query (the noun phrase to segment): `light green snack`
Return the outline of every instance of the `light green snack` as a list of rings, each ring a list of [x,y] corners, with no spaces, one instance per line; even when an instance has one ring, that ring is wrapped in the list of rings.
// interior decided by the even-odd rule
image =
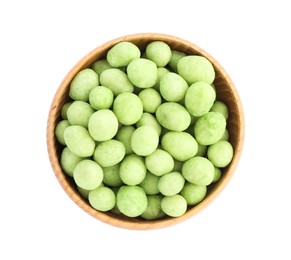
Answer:
[[[117,206],[120,211],[120,212],[129,217],[136,217],[140,215],[146,210],[148,203],[147,197],[144,190],[141,187],[137,186],[123,186],[118,190],[117,195]]]
[[[221,142],[223,140],[228,141],[229,139],[229,133],[227,129],[225,129],[224,133],[220,140]]]
[[[215,100],[215,92],[212,87],[208,84],[203,82],[198,82],[193,84],[192,84],[188,89],[185,96],[185,105],[190,114],[194,116],[199,117],[207,113],[211,108]]]
[[[210,145],[215,143],[219,141],[223,135],[225,131],[226,127],[226,121],[223,115],[217,112],[208,112],[208,113],[200,117],[197,121],[194,127],[194,135],[199,144],[206,145]]]
[[[119,121],[121,123],[125,125],[130,125],[134,124],[141,118],[143,111],[143,105],[141,101],[138,96],[132,93],[122,93],[117,96],[114,101],[113,106],[113,110]]]
[[[65,119],[63,120],[67,119],[67,111],[69,107],[73,102],[69,102],[65,103],[62,107],[61,111],[61,115],[62,119]]]
[[[159,93],[159,92],[152,88],[148,88],[141,91],[138,95],[138,96],[142,102],[144,111],[150,113],[155,113],[156,110],[158,106],[162,103],[162,99],[160,94]]]
[[[82,188],[78,186],[77,185],[77,189],[82,197],[86,199],[88,199],[88,197],[90,190],[87,190]]]
[[[137,185],[141,183],[144,179],[146,175],[147,170],[146,169],[145,163],[143,158],[135,154],[131,154],[131,155],[126,156],[120,165],[120,177],[123,182],[124,183],[128,185]]]
[[[146,209],[140,216],[145,219],[149,220],[153,220],[158,219],[164,216],[165,214],[162,210],[161,206],[161,202],[163,197],[160,195],[151,195],[147,197],[148,199],[148,205]]]
[[[117,164],[109,167],[103,167],[103,175],[104,173],[103,183],[110,186],[114,187],[118,187],[122,185],[123,183],[120,177],[119,172],[120,166],[121,165]]]
[[[207,159],[203,157],[194,157],[185,162],[182,168],[182,174],[186,180],[192,183],[197,185],[204,186],[208,185],[213,181],[214,175],[214,167],[212,163]]]
[[[112,106],[114,98],[113,92],[110,89],[103,86],[99,86],[92,89],[89,95],[89,102],[92,107],[97,110],[102,109],[108,109]]]
[[[162,139],[161,144],[162,142],[162,148],[166,151],[175,159],[179,161],[185,161],[196,155],[198,149],[198,145],[195,139],[189,133],[183,132],[178,132],[170,131],[163,136]]]
[[[206,196],[207,188],[206,186],[200,186],[192,183],[186,182],[180,194],[181,195],[184,197],[187,202],[188,205],[195,205],[202,201],[205,197]]]
[[[159,92],[160,90],[160,81],[162,77],[166,74],[170,72],[169,70],[163,67],[158,67],[157,70],[157,79],[156,84],[152,87]]]
[[[90,117],[94,112],[93,108],[86,102],[82,101],[74,101],[69,107],[67,111],[67,115],[69,123],[72,125],[79,125],[84,127],[87,128],[88,126],[89,119]]]
[[[103,167],[109,167],[117,164],[122,161],[125,155],[125,148],[123,144],[119,141],[113,139],[111,140],[105,141],[99,144],[96,148],[93,155],[94,160],[98,163]]]
[[[99,164],[92,160],[86,159],[84,159],[77,164],[73,172],[73,177],[77,185],[82,188],[88,190],[92,190],[98,187],[102,183],[103,177],[103,171]]]
[[[150,126],[141,126],[134,131],[131,138],[131,146],[133,151],[138,155],[142,156],[146,156],[154,152],[158,146],[159,140],[159,136],[155,128],[154,128]]]
[[[92,64],[92,69],[100,76],[101,74],[104,70],[112,68],[112,67],[106,59],[100,59],[102,60],[98,60]]]
[[[164,42],[160,41],[154,41],[150,43],[149,43],[146,48],[146,57],[154,62],[155,62],[158,67],[163,67],[167,65],[171,58],[172,54],[171,50],[169,46],[169,45]]]
[[[57,139],[57,140],[60,144],[65,145],[64,134],[65,129],[70,126],[70,124],[68,120],[61,120],[56,126],[55,131],[55,135]]]
[[[166,196],[172,196],[179,193],[183,188],[184,186],[185,180],[181,174],[182,173],[176,172],[170,172],[160,177],[158,184],[158,188],[161,193]]]
[[[112,90],[113,94],[116,96],[120,94],[121,93],[129,92],[133,92],[134,88],[133,84],[131,83],[126,74],[126,73],[121,70],[116,68],[111,68],[113,69],[108,69],[102,72],[100,76],[100,81],[101,85],[106,87]]]
[[[73,99],[87,102],[89,99],[89,94],[91,90],[95,87],[99,85],[99,79],[98,75],[94,70],[87,68],[88,69],[84,69],[77,73],[73,79],[70,84],[69,96]]]
[[[148,88],[152,87],[156,84],[157,78],[157,67],[155,63],[150,60],[142,58],[138,58],[140,59],[136,59],[129,63],[127,67],[127,73],[128,77],[133,84],[137,87],[142,88]]]
[[[106,109],[102,109],[102,110],[97,111],[92,114],[89,120],[88,127],[89,132],[93,139],[97,141],[105,141],[109,140],[115,136],[118,130],[118,120],[114,113],[110,110]]]
[[[162,209],[165,214],[172,217],[177,217],[181,216],[186,212],[187,208],[187,203],[185,199],[181,195],[177,194],[172,196],[167,196],[162,199],[161,206]]]
[[[167,101],[171,101],[176,102],[182,100],[184,97],[188,88],[188,85],[186,81],[179,75],[175,73],[171,72],[170,72],[168,73],[167,73],[161,78],[160,83],[160,92],[163,98]]]
[[[110,188],[106,187],[99,187],[89,192],[88,199],[91,206],[97,210],[102,211],[108,211],[114,208],[116,199],[115,200],[115,195],[113,191]]]
[[[152,173],[158,176],[161,176],[167,173],[171,172],[174,166],[174,161],[171,155],[167,152],[161,149],[156,149],[156,150],[145,158],[145,163],[148,170]]]
[[[127,66],[131,61],[135,59],[140,58],[141,53],[138,47],[132,43],[130,42],[120,42],[115,45],[108,51],[107,55],[107,59],[110,65],[114,67],[118,67]]]
[[[138,185],[141,187],[142,187],[147,195],[151,195],[158,194],[159,192],[158,186],[158,182],[160,177],[155,175],[148,171],[147,171],[146,175],[142,182]]]
[[[198,146],[198,149],[196,155],[197,156],[199,156],[204,157],[206,154],[207,150],[207,146],[206,145],[202,145],[198,143],[197,142]]]
[[[182,131],[186,130],[189,126],[191,122],[191,117],[187,110],[181,105],[177,103],[171,102],[165,102],[167,103],[163,103],[157,108],[156,113],[156,117],[159,123],[164,127],[170,130],[175,131]]]
[[[210,84],[214,81],[215,77],[215,71],[210,61],[208,60],[204,57],[195,55],[188,55],[186,56],[181,58],[178,63],[177,66],[178,73],[189,83],[187,84],[192,84],[198,82],[205,82]]]
[[[208,159],[212,162],[214,166],[219,167],[226,167],[231,161],[233,157],[233,148],[231,144],[227,141],[218,141],[218,142],[214,144],[209,146],[207,153]]]
[[[151,126],[157,131],[158,135],[162,134],[161,133],[161,126],[155,117],[151,114],[147,113],[143,113],[142,116],[138,122],[136,123],[137,127],[146,126],[144,125]]]
[[[78,156],[71,152],[68,147],[65,147],[62,152],[61,156],[60,161],[61,166],[65,173],[70,176],[73,177],[73,171],[77,164],[85,158],[83,158]]]
[[[177,72],[177,65],[179,61],[182,57],[186,56],[186,54],[182,52],[174,50],[172,50],[172,54],[171,58],[169,62],[169,66],[176,72]]]
[[[214,183],[220,180],[222,173],[221,169],[217,167],[215,167],[214,176],[212,183]]]
[[[134,152],[133,151],[131,147],[131,138],[132,134],[135,130],[136,129],[132,126],[122,126],[118,131],[116,137],[116,139],[124,144],[126,150],[126,154],[130,154]]]
[[[70,150],[71,152],[80,157],[88,157],[92,155],[93,155],[95,147],[95,142],[90,135],[86,128],[85,128],[81,126],[70,126],[68,127],[67,127],[64,133],[64,139],[66,144]]]
[[[214,112],[218,112],[222,114],[225,118],[226,119],[228,119],[229,114],[227,105],[224,102],[220,101],[215,101],[212,107],[211,107],[210,111]]]
[[[182,167],[184,162],[178,161],[179,160],[174,160],[174,167],[172,171],[177,172],[182,172]]]

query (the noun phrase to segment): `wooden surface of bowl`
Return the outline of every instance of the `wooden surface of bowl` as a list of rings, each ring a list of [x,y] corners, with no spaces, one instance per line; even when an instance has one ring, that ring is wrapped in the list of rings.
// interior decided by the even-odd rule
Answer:
[[[154,33],[139,33],[120,37],[110,41],[96,48],[85,56],[70,70],[61,83],[53,99],[49,112],[47,126],[47,145],[49,157],[53,170],[59,182],[64,190],[75,203],[86,212],[95,218],[101,221],[114,226],[122,228],[139,230],[148,229],[158,229],[177,224],[193,216],[202,210],[212,202],[226,186],[233,174],[237,166],[242,150],[244,138],[244,121],[242,105],[237,91],[232,81],[227,73],[215,59],[205,51],[191,42],[169,35]],[[223,171],[222,177],[217,183],[211,184],[208,188],[207,194],[204,200],[195,206],[189,207],[185,214],[177,218],[167,217],[157,220],[146,220],[139,218],[129,218],[108,212],[107,213],[98,211],[91,207],[89,203],[80,195],[71,177],[67,176],[63,171],[60,165],[60,155],[63,148],[57,141],[55,137],[54,130],[61,117],[60,115],[62,106],[71,99],[68,95],[70,83],[76,73],[83,69],[91,66],[95,61],[105,57],[108,50],[117,43],[123,41],[129,41],[135,44],[143,51],[147,44],[157,40],[164,41],[174,50],[180,51],[189,54],[194,54],[206,57],[213,65],[216,73],[216,77],[214,83],[217,93],[217,99],[226,103],[229,109],[229,117],[227,121],[227,128],[229,132],[229,140],[233,146],[234,150],[234,156],[232,161]]]

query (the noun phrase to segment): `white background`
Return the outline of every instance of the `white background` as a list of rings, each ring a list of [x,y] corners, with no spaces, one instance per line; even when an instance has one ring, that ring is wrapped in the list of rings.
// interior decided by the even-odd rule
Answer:
[[[102,259],[200,259],[291,259],[291,222],[290,155],[291,136],[290,119],[291,31],[290,0],[264,1],[183,1],[110,1],[54,1],[12,0],[0,2],[0,132],[1,169],[0,175],[0,259]],[[172,227],[153,231],[136,231],[117,228],[103,223],[91,217],[74,204],[62,189],[54,175],[48,159],[46,144],[46,122],[51,101],[62,79],[75,63],[94,48],[109,40],[120,36],[140,32],[153,32],[171,34],[195,43],[213,56],[229,73],[239,92],[245,112],[245,143],[240,163],[233,177],[226,188],[212,204],[192,219]]]

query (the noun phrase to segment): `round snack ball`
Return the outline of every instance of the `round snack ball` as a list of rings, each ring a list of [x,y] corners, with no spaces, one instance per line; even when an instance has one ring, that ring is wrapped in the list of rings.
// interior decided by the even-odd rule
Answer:
[[[177,68],[179,75],[183,77],[188,83],[188,84],[192,84],[199,81],[201,82],[205,82],[210,84],[214,81],[215,77],[215,71],[211,62],[204,57],[203,56],[193,55],[188,55],[186,56],[181,58],[177,64]]]
[[[226,127],[226,120],[223,115],[217,112],[208,112],[197,120],[195,125],[194,128],[194,135],[199,144],[206,145],[210,145],[215,143],[219,141],[223,135],[225,131]]]
[[[68,126],[64,132],[64,139],[67,146],[70,150],[71,152],[80,157],[88,157],[93,155],[95,147],[95,142],[90,135],[86,128],[79,126],[75,125],[77,126]]]
[[[113,106],[113,110],[118,119],[120,123],[126,125],[130,125],[134,124],[141,118],[143,111],[143,105],[141,101],[138,96],[132,93],[122,93],[117,96],[114,101]]]
[[[162,210],[161,206],[161,202],[163,197],[160,195],[151,195],[147,197],[148,199],[148,205],[146,209],[140,216],[145,219],[149,220],[153,220],[158,219],[164,216],[165,214]]]
[[[131,138],[131,146],[133,151],[138,155],[142,156],[146,156],[154,152],[158,146],[159,140],[159,136],[155,128],[154,128],[150,126],[141,126],[134,131]]]
[[[99,86],[92,89],[89,95],[89,102],[91,106],[92,107],[97,110],[104,109],[108,109],[112,106],[114,98],[113,92],[110,89],[103,86]]]
[[[158,184],[158,188],[161,193],[166,196],[172,196],[179,193],[183,188],[184,186],[185,180],[181,174],[182,173],[176,172],[170,172],[160,177]]]
[[[87,128],[88,126],[89,119],[90,117],[94,112],[93,108],[86,102],[82,101],[74,101],[69,107],[67,111],[67,116],[68,120],[71,125],[79,125],[84,127]]]
[[[151,195],[158,194],[159,192],[158,186],[159,176],[157,176],[148,171],[147,171],[146,175],[144,179],[139,185],[141,187],[142,187],[147,195]]]
[[[225,129],[224,133],[219,141],[223,141],[222,140],[228,141],[229,139],[229,133],[227,129]]]
[[[141,118],[140,119],[136,124],[137,127],[146,126],[144,125],[152,126],[157,132],[159,136],[161,133],[161,126],[157,120],[152,114],[148,113],[143,113]]]
[[[138,95],[138,96],[142,102],[144,111],[150,113],[155,113],[155,112],[157,108],[162,102],[161,96],[160,96],[159,92],[152,88],[148,88],[141,91]]]
[[[141,53],[138,47],[132,43],[124,41],[116,44],[109,50],[106,57],[110,65],[114,67],[120,67],[127,66],[131,61],[135,59],[140,58]]]
[[[67,119],[67,111],[69,107],[73,102],[68,102],[64,104],[61,109],[61,115],[62,119]]]
[[[186,212],[187,208],[187,203],[185,199],[181,195],[177,194],[176,195],[170,196],[166,196],[162,199],[161,206],[162,209],[165,214],[172,217],[177,217],[181,216]]]
[[[90,190],[87,190],[82,188],[78,186],[76,186],[76,187],[80,194],[83,198],[88,199],[88,197]]]
[[[95,161],[103,167],[109,167],[119,163],[124,158],[125,154],[125,148],[123,144],[119,141],[113,139],[101,143],[97,146],[94,152],[93,157]]]
[[[186,130],[189,126],[191,122],[191,117],[187,110],[181,105],[177,103],[171,102],[167,102],[163,103],[157,108],[156,113],[156,117],[159,123],[164,127],[170,130],[175,131],[182,131]]]
[[[99,187],[95,189],[90,191],[88,195],[88,199],[91,206],[97,210],[105,212],[111,210],[115,205],[115,201],[116,201],[114,192],[109,188],[107,187]]]
[[[106,70],[101,73],[100,77],[100,81],[101,85],[110,89],[113,93],[116,96],[122,93],[129,92],[133,92],[134,88],[133,84],[131,83],[126,74],[126,73],[119,69],[115,68],[111,68]]]
[[[86,102],[89,100],[89,94],[91,90],[95,87],[99,85],[99,79],[98,75],[94,70],[87,68],[88,69],[84,69],[77,73],[73,79],[70,84],[69,95],[73,100],[78,100]]]
[[[188,205],[195,205],[202,201],[205,197],[206,196],[207,188],[206,186],[202,186],[198,185],[188,182],[186,182],[181,192],[180,193],[185,199],[186,200]]]
[[[177,72],[177,65],[179,61],[182,57],[186,56],[186,54],[182,52],[174,50],[172,50],[172,54],[171,58],[169,62],[169,66],[176,72]]]
[[[127,67],[127,73],[128,77],[133,84],[137,87],[142,88],[148,88],[152,87],[156,84],[157,78],[157,68],[156,64],[152,61],[147,59],[141,58],[137,59],[136,59],[129,63]]]
[[[207,153],[208,159],[212,162],[214,166],[219,167],[226,167],[231,161],[233,157],[233,148],[231,144],[227,141],[218,141],[218,142],[214,144],[209,146]]]
[[[170,48],[169,45],[164,42],[160,41],[154,41],[150,43],[149,43],[146,48],[146,57],[154,62],[155,62],[158,67],[163,67],[167,65],[171,58],[172,53]]]
[[[198,82],[193,84],[188,88],[188,89],[185,96],[185,105],[190,114],[194,116],[199,117],[205,114],[210,110],[214,103],[216,94],[212,87],[208,84],[203,82]]]
[[[152,173],[158,176],[164,175],[165,174],[171,172],[174,166],[174,161],[171,155],[167,152],[161,149],[156,149],[156,150],[145,158],[145,163],[148,170]]]
[[[130,154],[134,152],[133,151],[131,147],[131,139],[132,133],[137,129],[132,126],[122,126],[118,131],[115,138],[119,141],[123,143],[125,147],[126,151],[126,154]]]
[[[65,147],[62,152],[61,154],[60,163],[63,170],[66,174],[72,177],[73,177],[73,171],[77,164],[85,158],[83,158],[78,156],[71,152],[68,147]]]
[[[225,118],[226,119],[228,119],[229,114],[227,105],[224,102],[220,101],[215,101],[212,107],[211,107],[210,111],[214,112],[218,112],[222,114]]]
[[[122,185],[123,183],[121,179],[119,174],[120,164],[117,164],[109,167],[105,167],[101,168],[103,169],[104,178],[103,176],[103,183],[110,186],[114,187],[118,187]]]
[[[184,97],[188,88],[188,85],[186,81],[179,75],[175,73],[171,72],[169,72],[162,77],[160,81],[160,92],[164,99],[168,101],[171,101],[176,102],[182,100]]]
[[[182,174],[187,181],[197,185],[204,186],[208,185],[213,181],[214,175],[214,167],[212,163],[206,158],[202,157],[194,157],[185,162],[182,168]]]
[[[123,160],[120,165],[120,177],[124,184],[131,185],[137,185],[141,183],[144,179],[146,175],[147,170],[146,169],[145,163],[143,158],[135,154],[131,154],[131,155],[126,156]]]
[[[89,120],[88,127],[89,132],[93,139],[97,141],[106,141],[112,139],[116,134],[118,130],[118,120],[114,113],[110,110],[106,109],[102,109],[97,111],[92,114]]]
[[[77,164],[73,172],[73,176],[74,180],[78,186],[84,189],[88,190],[92,190],[98,187],[102,183],[103,177],[103,171],[99,164],[92,160],[86,159],[83,160]]]
[[[214,183],[220,180],[222,173],[221,169],[217,167],[215,167],[214,176],[212,183]]]
[[[182,167],[184,162],[178,161],[179,160],[174,160],[174,167],[172,171],[177,172],[182,172]]]
[[[65,129],[70,126],[70,124],[68,120],[61,120],[56,126],[55,131],[55,135],[57,139],[57,140],[60,144],[65,145],[64,134]]]
[[[169,70],[163,67],[158,67],[157,70],[157,79],[156,84],[152,87],[159,92],[160,90],[160,81],[162,77],[166,74],[170,72]]]
[[[98,60],[92,64],[92,69],[100,76],[101,74],[104,70],[112,68],[112,67],[108,62],[106,59],[100,59],[102,60]]]
[[[140,215],[146,210],[148,203],[147,197],[144,190],[141,187],[137,186],[123,186],[118,190],[116,199],[117,206],[120,211],[120,212],[129,217],[136,217]]]
[[[208,147],[206,145],[202,145],[198,143],[196,144],[198,144],[198,148],[197,152],[195,156],[198,156],[205,157],[207,150]]]
[[[170,131],[163,136],[161,141],[162,147],[165,151],[166,151],[175,159],[179,161],[185,161],[195,156],[198,150],[198,145],[195,139],[189,133],[183,132],[178,132]]]

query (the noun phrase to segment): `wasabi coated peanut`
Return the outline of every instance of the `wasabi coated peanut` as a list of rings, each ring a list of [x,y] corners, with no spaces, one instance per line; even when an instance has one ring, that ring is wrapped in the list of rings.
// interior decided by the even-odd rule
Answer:
[[[147,195],[154,195],[159,193],[158,184],[158,182],[160,177],[151,173],[152,172],[147,171],[146,175],[142,182],[138,185],[141,187],[142,187]]]
[[[152,88],[148,88],[141,91],[138,95],[138,96],[142,102],[144,112],[152,113],[156,113],[155,112],[158,106],[162,103],[162,99],[160,94],[159,93],[159,92]]]
[[[165,214],[162,210],[161,206],[161,202],[163,197],[160,195],[150,195],[147,197],[148,201],[148,205],[146,209],[140,216],[145,219],[149,220],[153,220],[158,219],[164,216]]]
[[[86,159],[78,163],[75,168],[73,172],[73,177],[77,185],[82,188],[88,190],[92,190],[98,187],[102,183],[103,177],[103,171],[99,164],[92,160]]]
[[[64,104],[61,109],[61,115],[62,119],[67,119],[67,111],[69,107],[73,102],[68,102]]]
[[[157,79],[156,84],[152,87],[159,92],[160,90],[160,81],[162,77],[166,74],[170,72],[169,70],[163,67],[158,67],[157,70]]]
[[[187,208],[187,203],[185,199],[181,195],[177,194],[176,195],[170,196],[166,196],[162,199],[161,203],[161,207],[164,213],[169,216],[173,217],[177,217],[181,216],[186,212]]]
[[[135,45],[133,43],[124,41],[116,44],[109,50],[106,57],[109,64],[113,67],[119,67],[126,66],[133,60],[139,58],[141,54],[139,48]]]
[[[146,209],[148,205],[148,201],[145,192],[141,187],[137,186],[123,186],[118,190],[116,200],[117,206],[120,211],[120,212],[129,217],[136,217],[142,214]]]
[[[133,153],[133,151],[131,147],[131,138],[132,134],[135,130],[136,128],[132,126],[122,126],[118,131],[116,135],[115,139],[123,143],[125,147],[126,151],[126,155],[127,154]]]
[[[124,145],[120,142],[116,140],[112,139],[112,140],[105,141],[97,145],[93,155],[94,160],[103,167],[109,167],[117,164],[122,161],[125,155],[125,149]]]
[[[129,63],[127,67],[127,73],[128,77],[133,84],[137,87],[142,88],[148,88],[152,87],[156,84],[157,78],[157,68],[156,64],[152,61],[147,59],[141,58],[137,59],[136,59]]]
[[[182,131],[186,130],[189,126],[191,122],[191,117],[187,110],[181,105],[177,103],[171,102],[167,102],[163,103],[157,108],[156,113],[156,117],[159,123],[164,127],[170,130],[175,131]]]
[[[219,167],[226,167],[231,161],[233,157],[233,148],[231,144],[227,141],[218,141],[218,142],[214,144],[209,146],[207,153],[208,159],[212,162],[214,166]]]
[[[90,191],[88,195],[88,199],[91,206],[96,209],[100,211],[108,211],[112,209],[115,205],[115,195],[113,191],[110,188],[106,187],[99,187],[95,189]]]
[[[101,74],[104,70],[112,68],[112,67],[106,59],[100,59],[102,60],[98,60],[91,65],[93,66],[91,66],[94,71],[100,76]]]
[[[214,176],[212,183],[214,183],[220,180],[222,173],[221,169],[217,167],[215,167]]]
[[[210,110],[214,103],[216,94],[212,87],[208,84],[203,82],[198,82],[193,84],[188,88],[188,89],[185,96],[185,105],[190,114],[194,116],[199,117],[205,114]]]
[[[78,156],[71,152],[68,147],[65,147],[62,152],[61,154],[60,163],[62,168],[66,174],[72,177],[73,177],[73,171],[77,164],[85,158],[83,158]]]
[[[150,43],[149,43],[146,48],[146,57],[154,62],[155,62],[158,67],[163,67],[167,65],[171,58],[172,53],[170,48],[169,45],[164,42],[160,41],[154,41]]]
[[[120,177],[123,182],[124,183],[128,185],[137,185],[141,183],[144,179],[146,175],[147,170],[145,164],[144,159],[140,156],[133,154],[126,156],[123,160],[120,165]]]
[[[142,156],[146,156],[149,155],[155,151],[158,146],[159,140],[159,136],[155,128],[154,128],[150,126],[141,126],[134,131],[131,138],[131,146],[135,154]]]
[[[227,129],[225,129],[225,131],[223,135],[220,140],[220,141],[225,140],[223,141],[228,141],[229,139],[229,134]]]
[[[219,141],[223,135],[225,131],[226,127],[226,121],[223,115],[217,112],[209,112],[199,118],[196,123],[194,127],[194,135],[199,144],[206,145],[210,145],[215,143]]]
[[[176,160],[174,160],[174,167],[172,171],[177,172],[182,172],[182,167],[184,162]]]
[[[120,93],[129,92],[133,92],[134,88],[133,84],[131,83],[126,74],[126,73],[119,69],[113,68],[112,69],[108,69],[102,72],[100,76],[100,81],[101,85],[108,88],[112,91],[115,96],[119,95]]]
[[[189,133],[183,132],[178,132],[170,131],[163,136],[161,141],[162,147],[165,151],[166,151],[175,159],[179,161],[185,161],[195,156],[198,150],[198,145],[195,139]]]
[[[83,198],[88,199],[88,197],[90,190],[87,190],[82,188],[78,186],[76,187],[79,192]]]
[[[181,192],[180,193],[185,199],[186,200],[188,205],[195,205],[202,201],[205,197],[206,196],[207,188],[206,186],[202,186],[198,185],[188,182],[186,182]]]
[[[222,114],[225,118],[226,119],[228,119],[229,114],[227,105],[224,102],[220,101],[216,100],[218,101],[215,101],[213,105],[210,110],[210,111],[214,112],[218,112]]]
[[[122,185],[123,183],[121,179],[119,174],[120,164],[118,164],[108,167],[102,167],[104,176],[103,179],[103,183],[112,187],[118,187]]]
[[[110,89],[103,86],[99,86],[92,89],[89,95],[89,102],[92,108],[93,108],[97,110],[104,109],[108,109],[112,106],[114,98],[113,92]]]
[[[160,176],[165,174],[171,172],[174,166],[174,161],[171,155],[167,152],[161,149],[156,149],[156,150],[145,158],[145,164],[148,170],[152,173],[157,176]]]
[[[68,120],[71,125],[79,125],[84,127],[87,128],[88,126],[89,119],[90,117],[94,112],[93,108],[86,102],[82,101],[74,101],[69,107],[67,110],[67,116]]]
[[[179,61],[182,57],[186,56],[186,54],[182,52],[174,50],[172,50],[172,54],[171,58],[169,62],[169,66],[176,72],[177,72],[177,65]]]
[[[196,155],[196,156],[200,156],[205,157],[207,150],[208,147],[206,145],[202,145],[198,143],[197,142],[198,146],[198,149]]]
[[[87,68],[88,69],[84,69],[77,73],[73,79],[70,84],[69,96],[74,100],[78,100],[87,102],[89,99],[89,94],[91,90],[95,87],[99,85],[99,79],[98,75],[94,70]]]
[[[70,150],[71,152],[80,157],[88,157],[93,155],[95,147],[95,142],[90,135],[86,128],[85,128],[81,126],[68,126],[64,132],[64,139],[67,146]]]
[[[89,119],[88,128],[90,135],[92,136],[94,140],[99,141],[105,141],[109,140],[115,136],[118,130],[118,120],[114,113],[111,110],[105,109],[94,112]]]
[[[185,162],[182,168],[182,174],[187,181],[197,185],[205,186],[210,184],[213,180],[214,176],[214,167],[212,163],[206,158],[202,157],[194,157]]]
[[[55,131],[55,135],[57,139],[57,140],[60,144],[65,145],[64,134],[65,129],[69,126],[70,126],[70,124],[68,120],[61,120],[56,126]]]
[[[136,124],[137,127],[140,127],[145,125],[152,126],[157,132],[159,136],[161,133],[161,129],[162,129],[160,124],[159,124],[157,120],[152,114],[148,113],[143,113],[141,118],[140,119]]]
[[[183,188],[184,186],[185,180],[181,174],[182,173],[176,172],[170,172],[160,177],[158,184],[158,188],[161,193],[166,196],[172,196],[179,193]]]
[[[179,75],[183,77],[188,83],[188,84],[192,84],[196,82],[205,82],[210,84],[214,81],[215,77],[215,72],[213,66],[210,61],[205,58],[206,57],[195,55],[188,55],[186,56],[181,58],[177,64],[177,68]]]
[[[143,106],[141,101],[138,97],[138,96],[132,93],[122,93],[117,96],[114,101],[113,106],[113,110],[118,119],[121,124],[126,125],[131,125],[136,123],[141,117],[143,113]]]

